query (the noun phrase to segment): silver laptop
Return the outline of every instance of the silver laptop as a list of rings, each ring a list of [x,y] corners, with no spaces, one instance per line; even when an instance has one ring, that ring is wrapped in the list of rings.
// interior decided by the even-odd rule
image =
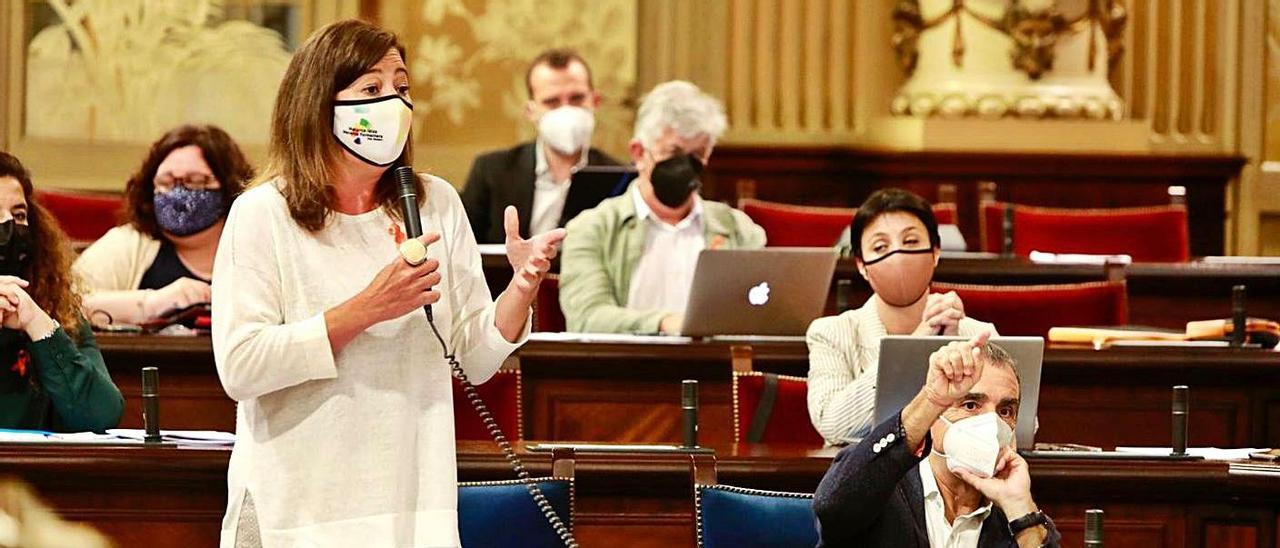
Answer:
[[[680,335],[696,337],[719,335],[803,335],[811,322],[822,314],[831,285],[838,252],[833,248],[792,248],[781,247],[752,250],[703,250],[699,255]]]
[[[967,340],[961,337],[927,337],[889,336],[881,340],[873,424],[879,424],[904,408],[920,390],[926,378],[929,355],[952,341]],[[1017,447],[1022,450],[1033,448],[1044,345],[1042,337],[997,337],[990,340],[1008,351],[1016,363],[1020,379],[1020,406],[1016,431]]]

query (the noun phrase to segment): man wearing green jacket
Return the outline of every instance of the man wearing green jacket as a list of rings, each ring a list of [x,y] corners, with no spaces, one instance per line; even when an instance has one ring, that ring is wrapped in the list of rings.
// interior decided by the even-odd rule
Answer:
[[[704,249],[751,249],[765,246],[765,232],[743,213],[721,203],[702,200],[698,193],[699,177],[727,123],[721,104],[689,82],[673,81],[658,85],[646,96],[638,111],[635,131],[629,149],[639,175],[626,192],[584,212],[568,224],[561,259],[560,303],[570,332],[676,334],[681,325],[698,255]]]

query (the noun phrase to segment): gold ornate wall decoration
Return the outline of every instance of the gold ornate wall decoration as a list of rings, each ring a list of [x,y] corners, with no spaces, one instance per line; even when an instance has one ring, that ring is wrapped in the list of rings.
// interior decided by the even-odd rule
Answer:
[[[1009,115],[1030,118],[1050,117],[1096,119],[1121,119],[1124,106],[1107,81],[1107,70],[1095,70],[1100,63],[1110,67],[1123,50],[1124,10],[1117,0],[901,0],[893,15],[896,30],[893,41],[899,60],[910,75],[890,104],[893,115],[957,118],[967,117],[1000,118]]]
[[[218,123],[242,143],[266,142],[276,87],[290,58],[280,34],[249,21],[229,17],[228,2],[221,0],[49,0],[29,4],[51,24],[26,30],[31,34],[26,53],[25,134],[26,138],[149,143],[166,130],[184,122]]]
[[[592,145],[614,151],[624,150],[630,135],[633,114],[629,106],[636,80],[636,2],[632,0],[569,0],[553,2],[530,0],[489,0],[475,3],[458,0],[423,0],[417,5],[416,22],[401,33],[409,47],[410,72],[414,80],[415,130],[426,137],[419,144],[490,148],[509,146],[535,135],[534,127],[524,119],[524,107],[528,97],[525,82],[526,65],[542,50],[552,47],[574,47],[590,64],[596,89],[606,98],[596,113],[597,123]],[[448,160],[459,165],[435,165],[461,183],[459,175],[471,158]]]

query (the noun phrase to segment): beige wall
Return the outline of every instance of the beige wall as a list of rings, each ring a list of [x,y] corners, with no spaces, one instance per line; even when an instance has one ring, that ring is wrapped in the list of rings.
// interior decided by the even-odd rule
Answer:
[[[461,185],[474,154],[531,138],[534,127],[523,119],[523,73],[528,59],[547,46],[578,46],[594,67],[597,86],[605,95],[596,144],[622,157],[637,99],[657,82],[677,78],[690,79],[725,101],[732,127],[723,142],[743,144],[840,144],[918,148],[958,148],[1080,150],[1082,146],[1121,150],[1241,154],[1249,163],[1231,188],[1227,249],[1243,254],[1280,252],[1280,163],[1263,165],[1264,160],[1280,161],[1280,0],[1122,0],[1130,13],[1125,56],[1110,77],[1130,116],[1124,123],[1072,125],[1062,122],[920,123],[889,118],[888,102],[903,79],[890,46],[892,0],[413,0],[292,0],[307,7],[311,26],[364,12],[400,33],[408,46],[415,91],[419,166]],[[24,104],[10,93],[0,104],[3,145],[30,158],[45,184],[116,189],[144,147],[138,143],[96,140],[42,141],[23,134],[20,125]],[[0,43],[4,48],[5,92],[20,88],[22,42],[14,2],[0,12]],[[261,158],[260,140],[246,135],[253,156]],[[979,143],[969,137],[977,127],[987,137]]]

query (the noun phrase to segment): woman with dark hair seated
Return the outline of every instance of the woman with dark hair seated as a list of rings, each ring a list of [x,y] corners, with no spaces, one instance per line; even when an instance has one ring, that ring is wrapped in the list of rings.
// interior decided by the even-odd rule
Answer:
[[[808,408],[812,424],[829,444],[841,444],[866,433],[871,428],[881,338],[890,335],[939,335],[971,337],[982,331],[996,332],[994,326],[966,317],[963,304],[955,293],[933,294],[928,291],[940,254],[941,242],[936,219],[929,203],[918,195],[899,189],[883,189],[872,194],[857,211],[851,226],[852,248],[858,270],[875,293],[861,308],[813,321],[807,332],[810,363],[808,382]]]
[[[85,315],[96,324],[136,324],[173,310],[210,301],[213,263],[227,212],[245,183],[253,177],[253,170],[234,141],[223,130],[211,125],[185,126],[174,128],[155,142],[139,169],[126,184],[125,224],[114,228],[83,252],[75,264],[76,273],[85,285]]]
[[[0,428],[38,429],[60,431],[102,431],[117,425],[123,410],[123,398],[107,372],[92,333],[80,313],[80,298],[72,289],[71,261],[73,254],[54,217],[32,199],[33,189],[29,173],[15,157],[0,151],[0,328]]]

